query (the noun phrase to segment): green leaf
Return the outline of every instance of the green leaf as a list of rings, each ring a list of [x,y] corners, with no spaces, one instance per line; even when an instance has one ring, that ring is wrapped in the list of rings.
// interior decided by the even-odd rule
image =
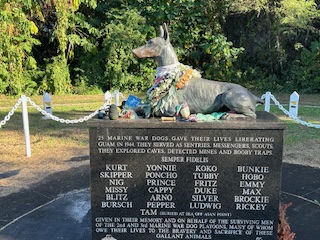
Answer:
[[[37,69],[37,63],[35,59],[33,58],[35,57],[30,56],[26,59],[25,64],[26,68],[29,69],[33,69],[33,70]]]

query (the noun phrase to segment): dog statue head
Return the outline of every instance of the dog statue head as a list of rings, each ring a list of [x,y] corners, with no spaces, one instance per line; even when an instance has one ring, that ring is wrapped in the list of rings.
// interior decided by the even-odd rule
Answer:
[[[142,46],[132,50],[133,53],[136,57],[141,58],[153,58],[156,60],[158,67],[166,66],[169,65],[174,64],[179,62],[176,54],[170,42],[170,39],[168,29],[166,24],[164,23],[160,28],[160,36],[154,38],[149,40],[146,44]]]

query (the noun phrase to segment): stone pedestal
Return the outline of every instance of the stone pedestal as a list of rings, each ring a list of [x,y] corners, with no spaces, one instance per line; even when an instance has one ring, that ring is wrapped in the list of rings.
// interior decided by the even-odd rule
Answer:
[[[93,240],[112,240],[195,239],[254,239],[259,240],[276,239],[283,144],[283,131],[286,125],[278,121],[276,117],[266,112],[258,112],[258,120],[236,122],[220,121],[209,123],[163,122],[159,119],[123,120],[93,120],[89,122],[90,133],[91,204]]]

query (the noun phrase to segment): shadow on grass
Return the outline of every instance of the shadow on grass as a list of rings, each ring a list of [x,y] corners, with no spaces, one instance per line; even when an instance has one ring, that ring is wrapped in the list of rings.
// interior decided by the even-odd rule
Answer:
[[[85,155],[83,156],[73,157],[66,161],[64,162],[74,162],[85,161],[90,159],[89,155]]]
[[[12,170],[2,173],[0,173],[0,179],[3,179],[11,177],[16,175],[19,174],[20,170],[18,169],[14,170]]]

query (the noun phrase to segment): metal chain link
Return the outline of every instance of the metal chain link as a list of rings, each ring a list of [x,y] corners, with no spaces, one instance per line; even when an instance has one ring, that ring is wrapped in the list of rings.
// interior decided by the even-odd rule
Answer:
[[[48,117],[48,118],[58,122],[69,124],[74,124],[81,123],[85,121],[87,121],[92,118],[99,113],[100,110],[105,109],[109,106],[106,103],[97,110],[89,115],[79,119],[74,120],[64,119],[60,118],[49,113],[48,113],[36,104],[28,97],[26,97],[26,100],[34,107],[43,115]]]
[[[320,128],[320,125],[319,124],[315,124],[303,121],[293,115],[287,110],[283,107],[275,97],[274,95],[270,93],[270,97],[274,102],[277,107],[281,110],[288,116],[295,121],[299,123],[308,127]]]
[[[70,124],[74,124],[81,123],[85,121],[87,121],[92,118],[99,113],[100,110],[107,109],[108,107],[107,103],[106,103],[97,110],[89,115],[79,119],[74,120],[64,119],[60,118],[49,113],[48,113],[32,101],[29,97],[25,97],[28,102],[39,111],[42,115],[46,116],[50,119],[63,123]],[[320,124],[315,124],[303,121],[298,118],[294,116],[280,104],[273,94],[269,93],[270,97],[278,108],[284,112],[284,113],[295,121],[299,123],[308,127],[320,128]],[[21,103],[22,101],[22,97],[20,97],[16,103],[9,112],[4,118],[4,120],[0,121],[0,128],[8,122],[17,109]],[[264,99],[266,97],[266,93],[261,96],[261,99]]]
[[[2,126],[3,126],[9,121],[11,117],[15,112],[19,106],[22,102],[22,97],[20,97],[12,108],[9,112],[4,118],[4,120],[0,121],[0,128],[2,128]]]

